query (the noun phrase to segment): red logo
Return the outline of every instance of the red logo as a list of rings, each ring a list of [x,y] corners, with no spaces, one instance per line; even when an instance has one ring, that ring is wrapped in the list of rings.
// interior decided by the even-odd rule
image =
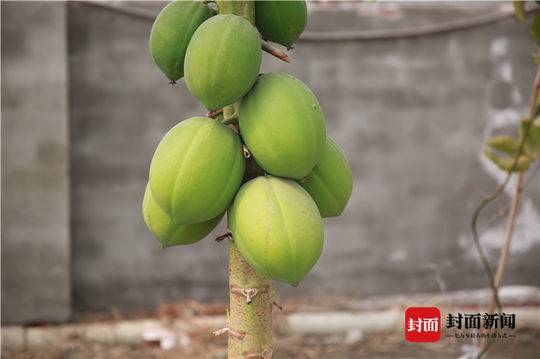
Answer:
[[[408,342],[435,342],[439,340],[441,335],[441,319],[440,310],[435,307],[410,307],[406,309],[405,316],[405,337]]]

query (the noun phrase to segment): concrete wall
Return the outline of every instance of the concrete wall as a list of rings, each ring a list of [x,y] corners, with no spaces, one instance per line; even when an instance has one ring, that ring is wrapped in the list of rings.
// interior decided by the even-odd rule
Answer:
[[[150,22],[79,4],[70,4],[69,9],[69,59],[71,98],[70,117],[72,122],[71,135],[72,200],[74,303],[77,310],[93,309],[130,308],[152,305],[164,299],[193,297],[208,299],[216,296],[226,298],[222,295],[226,279],[226,253],[224,244],[218,245],[209,240],[194,246],[162,250],[146,229],[141,212],[142,195],[147,182],[148,168],[156,145],[167,130],[182,119],[203,113],[203,109],[191,96],[182,82],[172,87],[155,68],[147,48],[147,39],[151,26]]]
[[[328,220],[326,224],[326,246],[323,256],[308,280],[301,286],[304,293],[373,295],[397,292],[409,293],[481,287],[487,283],[469,237],[468,226],[471,214],[477,204],[503,180],[504,175],[482,156],[482,143],[493,134],[515,129],[517,121],[526,114],[534,67],[531,57],[533,46],[527,27],[511,18],[505,21],[469,30],[413,39],[331,44],[299,43],[294,52],[295,61],[289,70],[310,85],[319,97],[327,118],[328,131],[348,154],[355,176],[355,186],[350,206],[341,218]],[[518,221],[506,283],[537,285],[540,265],[537,259],[540,254],[540,183],[537,175],[526,179],[529,183]],[[503,239],[504,223],[491,226],[481,224],[482,240],[495,264]],[[495,207],[485,212],[483,224],[496,220]],[[286,69],[267,60],[267,70]],[[321,15],[320,22],[328,21]],[[501,203],[509,204],[506,197]]]
[[[355,175],[355,188],[348,208],[342,217],[325,221],[326,241],[322,258],[299,289],[277,285],[279,295],[346,295],[367,296],[379,294],[428,292],[484,287],[486,281],[467,234],[469,217],[477,202],[500,183],[503,175],[481,156],[483,141],[494,133],[511,131],[525,111],[534,69],[531,57],[533,46],[525,25],[510,19],[497,23],[463,31],[418,38],[370,42],[298,43],[293,52],[294,64],[284,65],[265,55],[263,71],[288,71],[307,83],[318,96],[327,118],[327,130],[346,151]],[[148,308],[162,301],[171,301],[190,297],[203,300],[226,299],[226,253],[224,244],[214,243],[210,238],[193,246],[161,250],[146,230],[139,211],[151,156],[162,135],[180,120],[206,112],[188,93],[182,81],[172,87],[153,64],[146,47],[151,22],[76,3],[68,4],[70,157],[73,311]],[[537,285],[540,249],[540,188],[537,177],[529,179],[518,221],[506,283]],[[311,14],[309,29],[327,29],[364,24],[380,28],[413,25],[442,17],[440,9],[400,10],[387,20],[360,12],[327,10]],[[493,220],[496,210],[487,210],[481,228],[489,256],[494,260],[503,241],[503,224]],[[3,273],[8,272],[17,284],[17,271],[3,265]],[[466,16],[446,9],[443,18]],[[13,213],[12,228],[21,228],[19,216]],[[36,247],[41,238],[24,237]],[[214,234],[223,232],[223,223]]]
[[[66,12],[63,3],[54,4],[1,2],[2,40],[1,56],[2,90],[2,225],[2,322],[20,322],[54,320],[65,320],[70,313],[71,298],[70,265],[68,147],[66,28]]]

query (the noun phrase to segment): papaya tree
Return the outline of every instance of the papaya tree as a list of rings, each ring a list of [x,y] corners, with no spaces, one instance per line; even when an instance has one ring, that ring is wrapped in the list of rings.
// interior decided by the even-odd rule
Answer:
[[[315,265],[323,249],[324,235],[322,218],[341,215],[352,193],[352,176],[348,161],[336,143],[327,136],[323,111],[314,93],[301,81],[287,73],[260,73],[263,50],[287,62],[288,56],[267,41],[291,48],[302,32],[308,19],[305,1],[219,1],[215,2],[173,1],[164,8],[155,20],[150,36],[150,51],[155,63],[172,84],[184,77],[188,90],[208,111],[206,116],[190,118],[180,122],[166,133],[156,148],[149,170],[149,180],[143,196],[143,217],[150,231],[164,247],[196,243],[208,235],[226,214],[229,232],[219,238],[228,238],[229,270],[229,296],[228,325],[214,334],[228,333],[228,354],[230,358],[270,358],[273,352],[272,335],[272,279],[297,286]]]

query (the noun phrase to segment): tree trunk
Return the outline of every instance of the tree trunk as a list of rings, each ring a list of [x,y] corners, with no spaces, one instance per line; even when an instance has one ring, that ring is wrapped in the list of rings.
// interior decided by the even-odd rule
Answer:
[[[271,279],[258,275],[242,256],[234,243],[234,238],[228,243],[229,267],[228,271],[229,277],[229,298],[230,302],[228,314],[228,359],[247,358],[260,358],[267,359],[272,357],[272,283]],[[232,14],[244,17],[254,25],[255,21],[255,6],[253,1],[218,1],[219,14]],[[234,104],[223,109],[223,113],[234,112]]]
[[[272,301],[271,297],[272,285],[271,279],[260,276],[254,270],[245,260],[236,247],[235,242],[229,242],[229,278],[230,304],[228,316],[229,328],[234,332],[229,334],[228,345],[228,358],[270,358],[272,353]],[[258,291],[252,298],[253,290]]]

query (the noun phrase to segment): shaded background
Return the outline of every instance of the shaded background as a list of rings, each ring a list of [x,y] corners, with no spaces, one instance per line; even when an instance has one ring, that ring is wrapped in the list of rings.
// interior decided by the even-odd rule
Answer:
[[[190,95],[182,81],[172,87],[153,63],[146,46],[152,22],[82,3],[2,2],[2,322],[7,324],[66,320],[87,312],[151,308],[161,302],[192,298],[205,301],[227,299],[226,246],[211,239],[225,230],[223,222],[208,238],[195,245],[162,250],[145,228],[140,208],[150,160],[157,144],[166,131],[185,118],[206,113],[202,106]],[[511,18],[488,24],[447,33],[410,38],[373,41],[298,42],[292,53],[293,63],[289,66],[265,54],[262,71],[288,71],[310,86],[319,99],[326,116],[328,133],[344,148],[354,173],[354,191],[348,207],[342,217],[325,220],[325,247],[321,259],[299,288],[277,285],[279,296],[352,296],[360,298],[384,294],[434,292],[486,287],[486,280],[468,234],[468,222],[475,205],[501,182],[504,175],[482,156],[482,143],[494,134],[514,131],[519,119],[525,114],[534,70],[532,55],[534,47],[526,26]],[[459,19],[500,10],[500,4],[310,4],[308,31],[405,28]],[[537,285],[540,271],[540,187],[536,163],[526,179],[527,185],[516,227],[505,284]],[[482,240],[494,264],[502,244],[505,224],[498,221],[495,205],[482,217]],[[157,12],[165,3],[136,3],[140,7]],[[504,196],[498,205],[506,207],[510,199]]]

